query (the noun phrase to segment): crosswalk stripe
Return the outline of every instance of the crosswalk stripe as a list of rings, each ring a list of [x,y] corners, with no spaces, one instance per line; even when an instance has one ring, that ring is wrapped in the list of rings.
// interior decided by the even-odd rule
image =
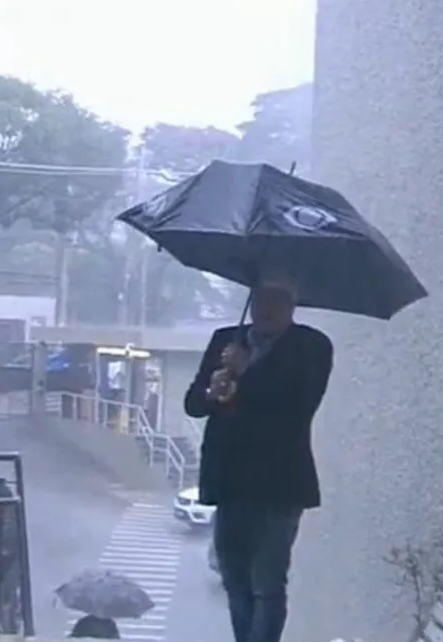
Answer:
[[[112,569],[132,579],[151,596],[155,605],[152,611],[148,612],[139,620],[121,620],[118,624],[122,639],[152,642],[164,642],[166,635],[168,610],[175,590],[183,540],[182,536],[168,532],[171,525],[171,511],[163,505],[138,502],[127,509],[111,536],[110,541],[100,558],[100,566]]]
[[[179,565],[179,560],[169,557],[148,557],[138,560],[138,559],[110,557],[101,560],[101,565],[108,568],[113,568],[119,566],[123,566],[128,569],[128,572],[145,574],[148,570],[152,573],[159,572],[172,573],[176,574],[177,568]]]
[[[137,502],[126,509],[119,523],[112,533],[108,545],[100,556],[99,564],[102,568],[111,569],[131,579],[147,592],[154,602],[154,608],[136,620],[118,620],[117,624],[122,640],[145,642],[166,642],[168,613],[175,590],[179,568],[183,541],[183,536],[171,531],[171,510],[163,505],[154,503]],[[67,625],[71,628],[78,621],[72,610]]]

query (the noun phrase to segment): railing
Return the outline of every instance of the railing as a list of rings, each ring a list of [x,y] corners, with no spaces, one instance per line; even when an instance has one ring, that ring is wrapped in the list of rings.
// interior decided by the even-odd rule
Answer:
[[[203,428],[200,422],[193,418],[189,417],[185,417],[184,422],[184,427],[186,435],[194,450],[198,458],[200,450],[203,437]]]
[[[170,436],[162,433],[158,433],[152,428],[142,407],[136,404],[128,404],[96,397],[91,395],[85,395],[62,392],[60,396],[60,401],[57,405],[52,397],[47,409],[48,413],[57,415],[62,419],[70,419],[78,421],[88,421],[133,437],[142,438],[147,447],[148,462],[151,467],[156,462],[163,460],[165,473],[168,479],[175,473],[179,488],[183,488],[185,478],[186,460]]]
[[[12,392],[0,395],[0,418],[8,418],[27,415],[29,411],[29,391],[22,392]]]
[[[136,406],[137,410],[136,421],[137,419],[137,424],[136,435],[144,439],[145,443],[148,447],[148,461],[150,466],[152,466],[155,460],[156,445],[155,442],[155,432],[151,426],[148,420],[144,410],[141,406]]]
[[[165,474],[169,478],[174,475],[180,488],[184,486],[187,464],[184,456],[169,435],[162,433],[158,433],[152,428],[142,407],[136,404],[128,404],[85,394],[76,394],[68,392],[52,392],[45,395],[45,412],[50,415],[66,419],[96,423],[111,430],[143,439],[147,447],[148,462],[150,466],[162,459],[164,463]],[[0,394],[0,418],[8,418],[27,415],[30,411],[29,398],[29,392]],[[202,431],[197,422],[187,418],[186,429],[187,435],[196,452],[199,452],[202,435]]]
[[[21,457],[18,453],[0,453],[0,462],[12,463],[14,471],[14,480],[6,480],[15,487],[15,494],[8,487],[3,489],[3,495],[0,500],[0,629],[3,634],[13,635],[23,633],[25,637],[35,636],[33,616],[29,558],[26,523],[24,488]]]
[[[168,479],[171,477],[172,470],[175,469],[177,474],[178,479],[177,481],[179,489],[182,489],[184,485],[184,479],[186,464],[185,458],[173,441],[170,437],[166,436],[166,447],[165,468],[165,472]]]

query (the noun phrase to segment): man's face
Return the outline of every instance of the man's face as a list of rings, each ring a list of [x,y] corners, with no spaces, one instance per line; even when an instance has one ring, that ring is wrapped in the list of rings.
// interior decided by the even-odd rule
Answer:
[[[271,334],[278,333],[284,330],[291,322],[295,306],[292,296],[288,291],[274,287],[265,287],[263,286],[256,289],[253,293],[250,310],[253,324],[260,333]]]

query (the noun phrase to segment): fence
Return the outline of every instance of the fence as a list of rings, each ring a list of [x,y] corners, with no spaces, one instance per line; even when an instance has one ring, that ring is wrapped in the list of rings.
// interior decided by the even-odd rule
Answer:
[[[45,398],[45,410],[48,415],[61,418],[96,423],[110,430],[114,430],[141,440],[146,452],[148,463],[151,467],[154,463],[163,465],[165,474],[169,479],[173,478],[177,486],[181,489],[185,485],[187,464],[185,457],[169,435],[156,432],[149,423],[143,408],[136,404],[127,404],[84,394],[76,394],[68,392],[48,392]],[[0,418],[8,418],[27,415],[30,411],[29,392],[19,392],[0,395]],[[199,450],[201,439],[201,428],[190,419],[186,431],[194,449]]]
[[[185,433],[193,449],[197,455],[200,451],[203,435],[204,430],[202,425],[200,421],[190,417],[185,417]]]
[[[29,414],[30,396],[29,391],[24,391],[22,392],[11,392],[7,394],[0,394],[0,418],[9,418],[17,416],[23,416]]]
[[[0,630],[2,634],[12,635],[23,634],[27,637],[34,636],[34,628],[27,533],[24,490],[22,466],[20,455],[16,453],[0,453],[0,462],[12,465],[14,479],[4,479],[0,491]],[[8,486],[13,485],[13,490]]]
[[[183,488],[185,482],[186,460],[170,436],[165,434],[156,432],[149,423],[143,408],[136,404],[129,404],[108,400],[91,395],[84,395],[64,392],[59,395],[58,402],[54,392],[47,399],[47,412],[65,419],[95,423],[107,429],[117,431],[142,441],[147,457],[148,464],[151,466],[155,463],[163,465],[165,474],[168,479],[173,478],[179,488]]]

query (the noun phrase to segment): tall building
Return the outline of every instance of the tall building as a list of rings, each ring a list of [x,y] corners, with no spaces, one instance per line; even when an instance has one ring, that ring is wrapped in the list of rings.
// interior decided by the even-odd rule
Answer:
[[[295,551],[295,584],[288,640],[296,635],[314,642],[355,635],[369,641],[405,642],[414,630],[412,594],[395,585],[396,575],[384,559],[391,547],[403,545],[407,540],[425,544],[436,534],[443,533],[443,51],[443,9],[440,0],[318,0],[318,10],[313,135],[314,177],[341,190],[364,214],[387,234],[431,293],[429,298],[405,310],[388,323],[331,314],[324,322],[336,344],[336,365],[331,387],[316,430],[316,443],[324,492],[323,510],[306,518],[299,548]]]

